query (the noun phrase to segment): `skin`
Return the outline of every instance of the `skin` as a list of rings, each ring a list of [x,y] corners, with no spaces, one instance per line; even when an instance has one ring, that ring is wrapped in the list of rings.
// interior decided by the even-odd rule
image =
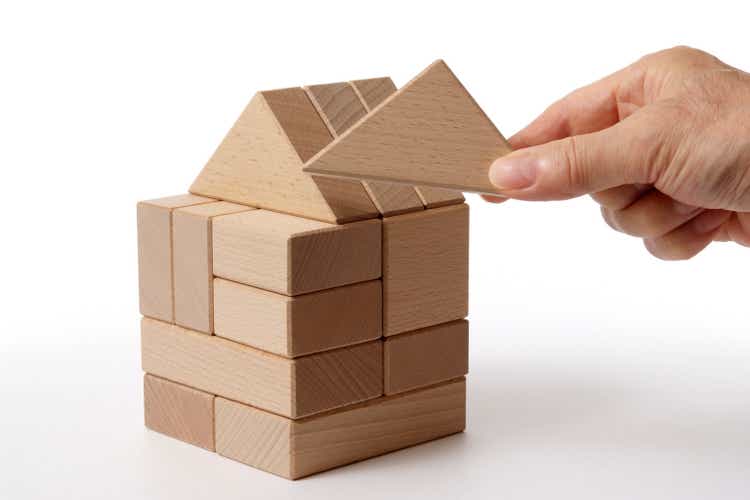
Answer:
[[[710,54],[687,47],[676,47],[649,55],[629,66],[599,81],[575,91],[551,106],[529,125],[509,140],[516,151],[492,163],[489,175],[504,197],[530,201],[567,199],[588,194],[600,205],[604,220],[615,230],[643,239],[646,247],[655,257],[668,260],[690,259],[713,241],[731,241],[750,247],[750,74],[727,65]],[[489,201],[502,202],[503,198],[484,197]]]

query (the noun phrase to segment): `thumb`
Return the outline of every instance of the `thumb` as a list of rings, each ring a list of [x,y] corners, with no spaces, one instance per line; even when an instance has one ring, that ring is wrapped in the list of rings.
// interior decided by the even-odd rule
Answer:
[[[622,123],[595,133],[574,136],[515,151],[495,161],[490,167],[489,176],[491,183],[498,188],[503,196],[525,200],[556,200],[572,198],[626,184],[641,183],[650,184],[649,173],[653,171],[648,164],[650,159],[646,157],[649,148],[627,130]]]

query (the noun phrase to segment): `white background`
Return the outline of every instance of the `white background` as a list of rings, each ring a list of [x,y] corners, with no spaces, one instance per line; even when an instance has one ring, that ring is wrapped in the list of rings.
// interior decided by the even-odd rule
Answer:
[[[688,263],[664,263],[649,256],[638,241],[608,230],[588,198],[565,203],[488,205],[471,195],[471,364],[467,433],[291,483],[143,429],[137,297],[135,201],[184,192],[255,90],[386,75],[402,85],[436,58],[444,58],[502,131],[512,134],[558,97],[653,50],[684,43],[706,49],[734,65],[750,70],[750,39],[744,2],[601,2],[408,2],[328,3],[321,0],[293,5],[280,2],[193,3],[7,2],[0,7],[0,182],[2,186],[2,325],[0,329],[0,499],[49,498],[379,498],[747,499],[750,495],[750,250],[727,244],[716,245]]]

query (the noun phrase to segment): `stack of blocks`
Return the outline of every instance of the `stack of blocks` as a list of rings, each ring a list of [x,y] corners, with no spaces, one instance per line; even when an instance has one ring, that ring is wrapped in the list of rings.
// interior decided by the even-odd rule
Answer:
[[[251,101],[191,187],[189,194],[138,203],[138,214],[142,356],[146,427],[280,476],[293,479],[462,431],[466,413],[465,375],[468,370],[468,208],[460,193],[444,189],[311,176],[302,172],[303,164],[397,90],[388,77],[366,80],[260,92]]]

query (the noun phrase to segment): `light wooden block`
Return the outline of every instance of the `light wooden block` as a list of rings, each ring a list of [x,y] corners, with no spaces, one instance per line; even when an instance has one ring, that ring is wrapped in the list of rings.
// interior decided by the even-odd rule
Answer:
[[[216,202],[176,209],[173,213],[173,247],[175,323],[182,326],[209,334],[213,333],[213,310],[212,219],[217,216],[252,210],[251,207],[225,202]]]
[[[160,433],[214,452],[214,395],[147,374],[144,375],[144,410],[146,427]]]
[[[341,225],[334,225],[265,210],[257,210],[217,217],[213,221],[213,267],[216,276],[287,295],[296,295],[378,278],[381,273],[381,221],[377,219]]]
[[[302,164],[333,139],[331,135],[303,89],[291,88],[257,93],[243,112],[190,188],[190,192],[220,199],[336,223],[377,217],[378,212],[360,182],[348,180],[316,178],[302,172]]]
[[[468,358],[469,326],[467,320],[459,320],[387,338],[384,343],[384,390],[386,395],[412,390],[461,377],[468,373]]]
[[[382,341],[376,341],[294,359],[288,359],[224,339],[144,317],[142,324],[142,363],[143,371],[210,393],[258,407],[291,418],[298,418],[378,397],[382,394]]]
[[[140,310],[143,315],[171,322],[174,320],[172,238],[172,211],[177,208],[213,202],[213,199],[187,194],[139,202],[137,208],[139,283],[139,294]]]
[[[310,86],[305,88],[313,103],[334,137],[338,137],[367,114],[368,110],[364,102],[360,97],[353,86],[345,82]],[[381,214],[385,216],[394,215],[423,209],[423,205],[414,188],[410,186],[374,181],[362,181],[364,187]],[[372,93],[367,95],[376,95]]]
[[[296,479],[336,467],[463,431],[466,419],[466,388],[464,379],[400,395],[376,399],[369,402],[322,415],[295,421],[226,399],[216,398],[216,453],[289,479]]]
[[[226,280],[216,278],[214,284],[214,318],[216,335],[260,349],[286,357],[296,357],[378,339],[382,332],[382,285],[380,279],[292,297],[287,296]]]
[[[316,174],[422,185],[492,194],[497,194],[498,190],[488,179],[488,168],[493,161],[511,151],[508,143],[443,61],[436,61],[418,76],[386,100],[344,134],[324,148],[307,162],[304,171]]]
[[[372,110],[397,90],[395,85],[389,77],[370,79],[352,81],[350,83],[361,99],[368,111]],[[427,208],[432,208],[453,204],[464,203],[464,197],[460,191],[424,186],[414,186],[415,191],[423,205]],[[386,183],[386,185],[395,185],[390,183]]]
[[[468,263],[469,209],[467,204],[461,204],[391,217],[383,219],[383,267],[384,313],[383,328],[385,337],[463,318],[468,314]]]

